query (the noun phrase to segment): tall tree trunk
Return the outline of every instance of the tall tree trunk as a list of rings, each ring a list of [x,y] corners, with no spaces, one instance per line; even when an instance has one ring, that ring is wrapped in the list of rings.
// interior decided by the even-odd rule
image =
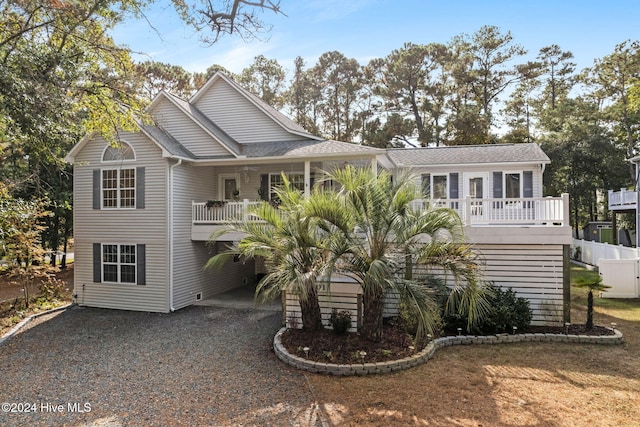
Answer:
[[[309,289],[306,299],[300,298],[300,302],[302,318],[303,329],[309,331],[314,331],[321,330],[323,327],[320,308],[316,288],[313,284]]]
[[[381,340],[383,322],[383,293],[381,292],[373,295],[369,294],[370,295],[365,294],[363,298],[363,323],[360,331],[363,336],[370,341],[377,342]]]

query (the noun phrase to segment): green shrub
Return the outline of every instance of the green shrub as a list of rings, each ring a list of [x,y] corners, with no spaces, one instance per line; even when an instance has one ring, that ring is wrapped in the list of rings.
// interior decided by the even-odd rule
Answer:
[[[501,333],[509,333],[513,332],[513,327],[517,327],[518,331],[522,331],[530,324],[532,317],[532,313],[529,303],[526,299],[516,296],[515,292],[511,289],[504,290],[492,283],[489,287],[491,292],[488,300],[490,308],[488,312],[469,332],[467,329],[467,322],[468,318],[465,313],[444,314],[445,331],[448,333],[457,334],[459,328],[466,332],[477,335],[487,335]]]
[[[394,324],[402,330],[410,335],[415,336],[418,328],[418,316],[416,308],[402,301],[400,304],[398,316],[394,320]]]
[[[336,334],[341,335],[347,332],[352,326],[351,313],[346,310],[338,311],[335,309],[333,309],[329,321],[333,329]]]

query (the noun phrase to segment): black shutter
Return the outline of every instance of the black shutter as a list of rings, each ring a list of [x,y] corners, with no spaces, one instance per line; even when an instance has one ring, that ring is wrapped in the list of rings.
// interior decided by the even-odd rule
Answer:
[[[260,197],[261,195],[261,200],[268,201],[269,199],[269,175],[265,174],[260,175],[260,188],[261,192]]]
[[[503,172],[493,172],[493,198],[503,198],[502,174],[502,173]]]
[[[138,244],[136,250],[136,260],[137,264],[136,268],[137,272],[137,285],[146,285],[146,246],[143,244]]]
[[[100,192],[101,186],[101,173],[100,169],[94,169],[93,172],[93,209],[101,209],[101,196]]]
[[[101,243],[93,243],[93,282],[98,283],[102,283],[102,278],[101,263],[102,254]]]
[[[145,167],[137,167],[135,172],[136,198],[136,209],[145,209]]]
[[[454,200],[459,198],[458,181],[458,173],[450,173],[449,176],[449,198]]]
[[[523,174],[523,197],[528,198],[532,198],[533,196],[533,172],[531,171],[524,171]]]

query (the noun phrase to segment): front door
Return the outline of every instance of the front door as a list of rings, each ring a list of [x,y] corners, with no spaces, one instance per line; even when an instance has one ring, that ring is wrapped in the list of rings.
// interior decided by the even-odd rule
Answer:
[[[487,199],[488,187],[488,173],[464,173],[464,197],[468,196],[472,199],[470,210],[472,218],[480,219],[483,215],[483,199]]]

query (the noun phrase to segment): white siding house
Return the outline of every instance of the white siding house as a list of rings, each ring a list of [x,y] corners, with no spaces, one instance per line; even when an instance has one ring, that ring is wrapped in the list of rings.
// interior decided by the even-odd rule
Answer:
[[[220,271],[204,271],[203,267],[207,260],[236,236],[228,236],[212,245],[207,242],[212,232],[233,216],[246,212],[247,206],[259,199],[270,200],[270,188],[278,183],[282,173],[286,173],[301,191],[308,192],[320,170],[332,162],[352,161],[374,165],[386,154],[384,150],[324,139],[310,134],[295,123],[240,87],[222,73],[212,77],[189,102],[162,91],[147,109],[155,124],[139,124],[140,132],[122,133],[120,148],[112,148],[103,138],[93,135],[85,137],[68,154],[67,161],[74,163],[75,267],[75,295],[78,304],[97,307],[162,312],[177,310],[214,295],[254,281],[261,268],[252,262],[230,262]],[[216,201],[225,206],[207,208],[207,201]]]
[[[226,235],[211,244],[208,237],[230,219],[246,213],[257,200],[270,200],[283,172],[298,189],[307,195],[322,171],[345,162],[397,171],[412,169],[429,202],[442,204],[457,210],[465,225],[466,236],[485,258],[487,279],[516,291],[532,302],[535,322],[561,322],[568,313],[568,275],[565,270],[570,239],[567,197],[543,198],[542,176],[549,159],[536,144],[522,144],[386,150],[319,138],[308,133],[304,129],[251,94],[222,73],[215,74],[188,102],[162,91],[148,109],[154,125],[140,124],[140,131],[122,134],[120,148],[114,149],[100,136],[88,136],[78,143],[66,157],[74,164],[75,266],[76,299],[79,305],[146,311],[169,312],[256,280],[256,275],[264,272],[262,262],[229,262],[220,272],[202,270],[208,258],[242,236]],[[325,317],[335,303],[357,306],[358,297],[357,284],[338,282],[340,297],[326,298]],[[286,316],[295,316],[296,305],[287,299]]]
[[[485,263],[485,279],[505,288],[512,288],[518,295],[528,299],[533,309],[533,324],[560,323],[568,319],[569,293],[568,254],[571,238],[568,197],[543,197],[542,177],[546,165],[550,163],[548,156],[534,143],[469,146],[389,150],[389,156],[396,170],[410,169],[417,175],[424,192],[434,203],[440,203],[457,210],[463,220],[466,239],[480,252]]]

